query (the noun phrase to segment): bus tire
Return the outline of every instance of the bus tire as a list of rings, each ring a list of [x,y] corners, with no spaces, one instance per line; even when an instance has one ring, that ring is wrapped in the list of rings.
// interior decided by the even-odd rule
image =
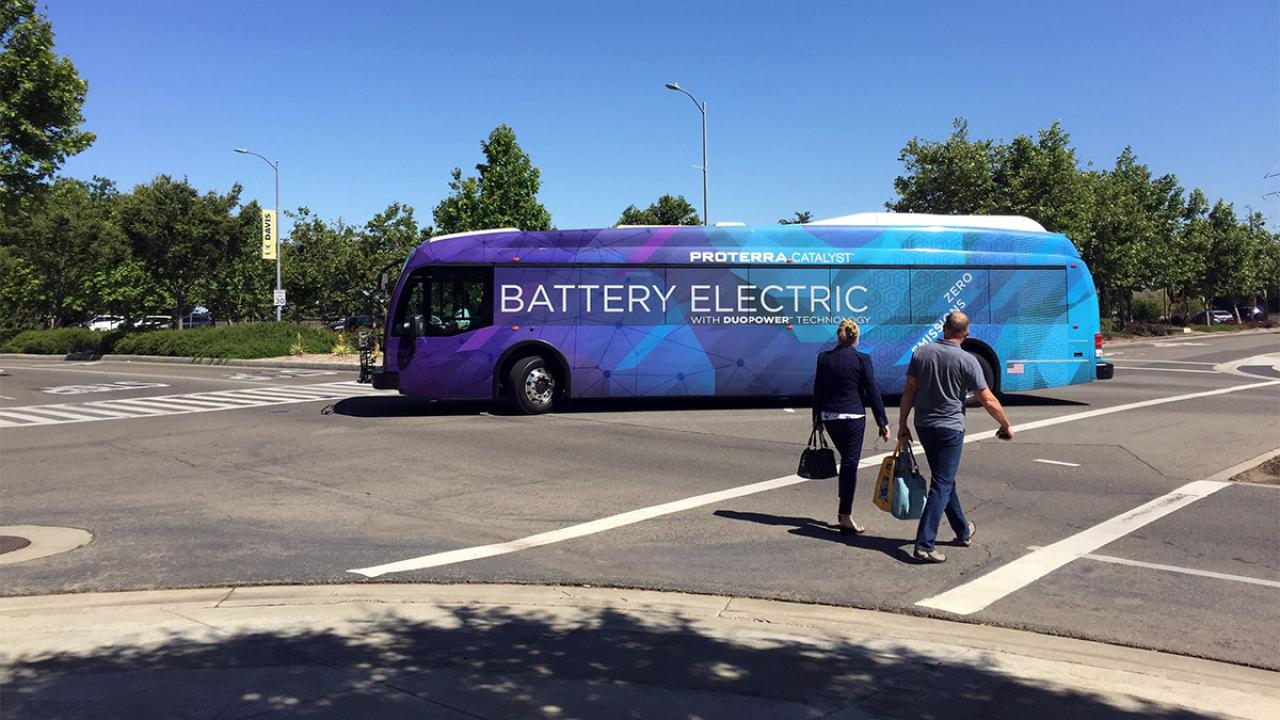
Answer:
[[[965,350],[977,360],[988,389],[995,393],[997,388],[994,371],[991,363],[983,353]],[[975,393],[966,398],[965,406],[972,408],[981,406]]]
[[[547,412],[552,409],[559,394],[561,384],[554,370],[543,357],[535,355],[519,359],[513,365],[509,373],[507,380],[512,402],[518,411],[525,414],[539,414]]]

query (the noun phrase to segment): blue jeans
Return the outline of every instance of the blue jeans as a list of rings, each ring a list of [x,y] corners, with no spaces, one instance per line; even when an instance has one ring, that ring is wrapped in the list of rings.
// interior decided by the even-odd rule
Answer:
[[[919,550],[928,551],[934,548],[943,512],[957,537],[963,539],[968,537],[968,522],[963,513],[955,486],[964,440],[964,432],[950,429],[916,426],[916,436],[922,446],[931,471],[931,477],[926,506],[918,527],[915,545]]]

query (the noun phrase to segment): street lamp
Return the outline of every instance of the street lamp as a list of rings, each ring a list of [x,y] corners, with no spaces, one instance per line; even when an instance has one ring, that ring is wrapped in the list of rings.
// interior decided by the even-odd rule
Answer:
[[[272,167],[275,174],[275,204],[277,245],[276,250],[276,289],[277,293],[282,289],[281,276],[281,257],[278,226],[279,222],[279,161],[271,161],[262,155],[243,147],[233,149],[237,153],[251,155],[258,157]],[[280,322],[282,313],[282,306],[276,304],[276,320]]]
[[[707,205],[707,125],[706,102],[701,103],[689,92],[674,82],[664,84],[667,89],[680,92],[688,96],[693,102],[700,112],[702,117],[702,135],[703,157],[702,162],[703,184],[703,215],[704,225],[710,225]]]

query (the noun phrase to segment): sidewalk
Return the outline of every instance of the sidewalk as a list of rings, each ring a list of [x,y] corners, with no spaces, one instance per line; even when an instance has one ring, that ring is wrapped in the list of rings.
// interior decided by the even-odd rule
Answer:
[[[1278,717],[1280,674],[1208,661],[1017,631],[870,611],[738,598],[595,588],[500,585],[362,585],[259,587],[0,598],[0,716],[5,718],[154,717],[706,718],[1001,718]]]

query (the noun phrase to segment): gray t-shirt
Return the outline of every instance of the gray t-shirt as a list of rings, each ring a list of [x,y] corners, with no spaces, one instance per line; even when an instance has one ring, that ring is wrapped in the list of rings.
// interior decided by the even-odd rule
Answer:
[[[917,347],[913,353],[906,374],[917,379],[917,389],[914,401],[915,423],[917,427],[932,427],[964,431],[964,401],[967,393],[979,391],[988,387],[977,359],[952,342],[942,340]]]

